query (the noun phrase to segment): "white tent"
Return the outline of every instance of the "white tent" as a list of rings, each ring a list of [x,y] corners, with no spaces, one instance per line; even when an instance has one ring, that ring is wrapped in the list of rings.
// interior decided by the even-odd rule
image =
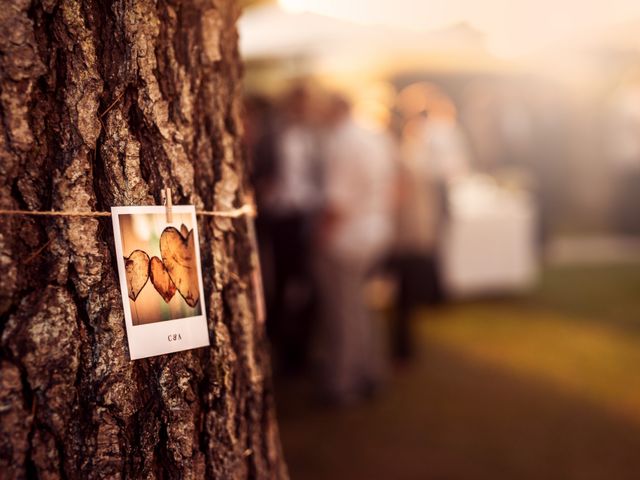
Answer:
[[[302,68],[330,73],[353,70],[370,71],[413,69],[450,70],[473,70],[502,69],[510,63],[492,57],[485,49],[484,35],[467,24],[458,24],[444,29],[425,31],[389,25],[375,25],[361,24],[307,12],[295,13],[284,10],[276,4],[267,4],[247,10],[239,22],[240,46],[243,57],[249,62],[264,60],[284,62],[297,60]]]

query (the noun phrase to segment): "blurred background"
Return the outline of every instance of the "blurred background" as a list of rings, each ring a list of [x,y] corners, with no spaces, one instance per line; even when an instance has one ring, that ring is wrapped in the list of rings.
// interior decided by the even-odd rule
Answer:
[[[247,1],[239,24],[241,52],[245,62],[245,146],[259,210],[257,228],[266,301],[266,326],[272,343],[278,412],[285,455],[293,479],[640,479],[640,102],[640,3],[635,0],[487,0]]]

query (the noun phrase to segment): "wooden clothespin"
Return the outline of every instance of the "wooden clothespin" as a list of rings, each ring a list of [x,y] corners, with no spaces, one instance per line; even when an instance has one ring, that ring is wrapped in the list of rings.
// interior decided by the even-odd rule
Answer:
[[[167,223],[173,223],[172,206],[172,195],[171,188],[166,188],[165,191],[165,199],[166,215],[166,219]]]

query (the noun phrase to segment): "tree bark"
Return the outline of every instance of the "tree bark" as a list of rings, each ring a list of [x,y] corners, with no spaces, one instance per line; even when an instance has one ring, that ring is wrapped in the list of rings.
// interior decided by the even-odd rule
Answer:
[[[251,282],[251,248],[244,221],[199,216],[200,244],[211,347],[135,361],[129,361],[110,219],[0,216],[0,329],[0,478],[285,478],[287,474],[280,447],[264,331],[256,319]],[[169,1],[135,0],[102,1],[98,0],[16,0],[0,4],[0,208],[35,210],[108,210],[111,205],[160,205],[162,187],[172,187],[175,203],[195,204],[197,208],[222,210],[239,206],[248,188],[240,143],[240,66],[235,25],[239,12],[234,0]]]

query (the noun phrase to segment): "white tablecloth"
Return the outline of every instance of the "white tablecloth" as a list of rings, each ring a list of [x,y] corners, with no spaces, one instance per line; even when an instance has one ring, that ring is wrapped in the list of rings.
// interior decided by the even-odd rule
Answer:
[[[457,183],[451,186],[449,198],[451,215],[441,250],[441,263],[444,283],[450,295],[459,297],[524,291],[532,286],[536,278],[538,267],[536,248],[536,217],[534,207],[527,192],[507,190],[496,185],[491,179],[474,177]]]

